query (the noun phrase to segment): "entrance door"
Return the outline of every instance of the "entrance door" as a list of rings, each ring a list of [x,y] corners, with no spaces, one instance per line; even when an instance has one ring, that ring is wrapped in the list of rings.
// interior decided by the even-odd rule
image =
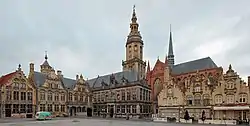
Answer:
[[[11,117],[11,104],[6,104],[5,107],[5,117]]]
[[[110,110],[110,117],[113,118],[114,112],[113,106],[112,108],[110,108],[109,112]]]
[[[87,108],[87,115],[88,117],[92,117],[92,108]]]

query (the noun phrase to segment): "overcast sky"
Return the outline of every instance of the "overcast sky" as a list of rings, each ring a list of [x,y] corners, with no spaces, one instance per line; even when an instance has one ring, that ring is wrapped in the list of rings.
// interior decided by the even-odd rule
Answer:
[[[245,79],[250,73],[250,0],[87,0],[0,0],[0,52],[1,56],[0,69],[0,75],[8,73],[17,69],[18,64],[22,64],[23,69],[27,75],[30,61],[34,63],[36,71],[40,71],[40,65],[44,60],[44,52],[48,51],[49,62],[56,70],[61,69],[65,77],[74,78],[76,74],[83,74],[84,78],[90,78],[123,70],[122,69],[121,61],[125,59],[125,46],[126,38],[129,32],[129,25],[131,17],[133,4],[136,4],[136,11],[141,32],[144,42],[144,60],[150,60],[151,67],[155,64],[158,55],[163,62],[167,51],[169,35],[169,24],[172,24],[174,50],[176,62],[177,63],[193,60],[204,57],[210,56],[218,66],[228,69],[228,65],[232,64],[233,68]]]

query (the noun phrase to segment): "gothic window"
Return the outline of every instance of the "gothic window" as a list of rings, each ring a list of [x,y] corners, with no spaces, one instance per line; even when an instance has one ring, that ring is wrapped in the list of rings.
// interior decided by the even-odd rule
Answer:
[[[203,105],[207,106],[208,105],[210,104],[210,99],[208,94],[204,94],[206,95],[203,95]]]
[[[160,92],[162,87],[161,82],[161,80],[159,78],[155,80],[154,87],[154,97],[157,97],[158,93]]]
[[[200,105],[201,103],[201,95],[195,95],[194,100],[194,104],[196,105]]]
[[[192,105],[193,103],[193,98],[190,94],[188,97],[187,95],[187,105]]]
[[[234,95],[227,95],[226,98],[228,104],[233,104],[234,102]]]
[[[239,103],[246,103],[247,101],[247,94],[240,94],[239,97]]]
[[[215,95],[215,99],[214,97],[215,101],[215,104],[221,104],[222,102],[222,95]]]

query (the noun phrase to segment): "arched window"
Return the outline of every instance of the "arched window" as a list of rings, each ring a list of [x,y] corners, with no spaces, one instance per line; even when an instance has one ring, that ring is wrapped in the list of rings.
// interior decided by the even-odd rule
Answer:
[[[159,78],[155,80],[154,85],[154,97],[156,98],[161,90],[162,88],[161,80]]]
[[[187,105],[192,105],[193,103],[193,96],[189,95],[187,97]]]
[[[205,106],[210,104],[210,98],[208,94],[204,94],[203,97],[203,105],[205,105]]]
[[[215,101],[214,100],[215,104],[221,104],[222,102],[222,95],[215,95],[215,99],[214,97]]]
[[[227,95],[226,98],[228,104],[233,104],[235,102],[234,95]]]
[[[240,94],[239,97],[239,103],[246,103],[247,101],[247,94]]]
[[[200,105],[201,103],[201,95],[195,95],[194,100],[194,104],[196,105]]]

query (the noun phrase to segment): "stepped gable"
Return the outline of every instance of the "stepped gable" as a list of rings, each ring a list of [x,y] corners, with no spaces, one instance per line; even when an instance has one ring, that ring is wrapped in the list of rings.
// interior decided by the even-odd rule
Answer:
[[[34,73],[35,81],[36,84],[38,88],[39,87],[43,85],[46,79],[46,74],[44,74],[40,72],[35,71]],[[63,77],[62,81],[64,86],[67,88],[68,88],[72,89],[76,83],[76,80],[68,78]]]

